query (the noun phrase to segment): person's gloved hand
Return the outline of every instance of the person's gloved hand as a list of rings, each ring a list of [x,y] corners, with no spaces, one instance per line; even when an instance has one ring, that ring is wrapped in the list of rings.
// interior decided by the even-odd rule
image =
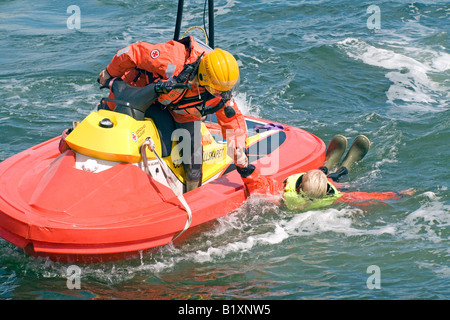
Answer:
[[[104,86],[106,82],[111,76],[106,69],[105,69],[101,71],[98,76],[98,82],[103,86]]]
[[[236,168],[238,172],[241,176],[242,178],[246,178],[252,175],[252,174],[255,170],[255,166],[251,164],[247,165],[249,166],[243,167],[236,167]],[[259,171],[257,174],[259,175]]]
[[[245,167],[249,166],[248,159],[244,149],[240,147],[238,147],[235,149],[234,160],[236,167],[242,168],[247,168]]]
[[[339,181],[340,178],[348,174],[348,169],[345,167],[340,167],[336,172],[328,174],[327,177],[331,179],[336,182]]]
[[[159,80],[156,83],[155,87],[155,91],[160,94],[166,94],[170,92],[177,83],[173,78],[171,78],[165,81]]]
[[[278,182],[273,178],[261,175],[261,174],[258,168],[251,164],[246,167],[242,168],[237,167],[237,170],[241,176],[248,194],[250,195],[258,193],[259,194],[275,196],[280,196],[280,192],[284,189],[284,184]],[[281,197],[277,197],[279,198],[268,200],[272,201],[278,205],[281,201]]]

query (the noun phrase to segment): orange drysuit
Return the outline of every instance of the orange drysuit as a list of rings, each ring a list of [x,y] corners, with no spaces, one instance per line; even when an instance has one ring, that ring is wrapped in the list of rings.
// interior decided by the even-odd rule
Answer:
[[[159,80],[166,80],[172,77],[176,79],[187,65],[194,63],[203,55],[212,50],[211,48],[192,37],[187,37],[178,41],[172,40],[165,43],[153,44],[142,42],[132,44],[118,51],[107,67],[108,73],[113,77],[120,77],[129,84],[136,86],[144,86]],[[212,110],[216,115],[223,134],[230,146],[245,148],[247,133],[245,120],[233,99],[223,102],[221,98],[212,96],[202,87],[192,85],[191,89],[174,89],[158,98],[160,104],[167,106],[176,122],[181,123],[199,121],[203,115],[199,110]],[[225,114],[224,109],[225,105],[234,109],[234,115],[230,116],[229,112]]]

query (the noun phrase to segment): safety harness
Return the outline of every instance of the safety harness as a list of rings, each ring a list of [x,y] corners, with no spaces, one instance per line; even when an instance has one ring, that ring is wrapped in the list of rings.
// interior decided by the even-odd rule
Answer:
[[[186,96],[188,89],[184,89],[179,95],[177,99],[170,101],[168,105],[173,111],[181,111],[193,108],[195,108],[202,117],[216,112],[224,107],[226,102],[222,99],[216,106],[212,107],[208,107],[207,104],[208,101],[216,97],[210,93],[206,90],[190,97]],[[202,53],[194,63],[189,64],[185,65],[183,69],[178,76],[174,76],[174,80],[178,83],[187,83],[193,80],[197,73],[199,65],[204,53]]]
[[[189,109],[195,108],[200,116],[203,117],[216,112],[225,107],[226,103],[231,97],[222,98],[216,106],[208,106],[206,103],[216,97],[206,90],[204,90],[195,95],[189,96],[185,96],[189,89],[175,90],[173,97],[170,93],[166,96],[159,99],[160,103],[170,108],[170,110],[176,113],[181,113],[192,114]],[[193,80],[197,74],[200,63],[206,51],[203,51],[193,63],[186,64],[183,69],[178,75],[173,77],[176,83],[187,83]],[[189,54],[191,54],[191,37],[187,37],[178,41],[185,45],[186,49],[190,51]]]

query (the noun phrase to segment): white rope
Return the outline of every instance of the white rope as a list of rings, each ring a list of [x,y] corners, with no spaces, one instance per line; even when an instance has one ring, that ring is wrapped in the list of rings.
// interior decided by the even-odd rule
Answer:
[[[169,186],[177,197],[181,203],[184,207],[188,215],[188,219],[187,220],[184,228],[177,236],[172,239],[172,243],[176,239],[189,228],[192,221],[192,212],[183,195],[183,191],[178,188],[176,184],[177,179],[173,173],[164,161],[160,157],[156,151],[155,147],[155,143],[151,137],[147,137],[141,147],[141,154],[143,158],[144,166],[147,174],[151,176],[151,173],[149,169],[145,147],[148,147],[156,156],[160,164],[163,173]]]

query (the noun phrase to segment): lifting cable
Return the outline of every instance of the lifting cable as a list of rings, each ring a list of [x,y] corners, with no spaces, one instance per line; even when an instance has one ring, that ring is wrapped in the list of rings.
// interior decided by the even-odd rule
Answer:
[[[200,26],[195,26],[188,28],[183,34],[181,38],[184,38],[186,34],[190,31],[194,29],[199,29],[203,31],[205,38],[205,44],[208,45],[208,36],[204,28]]]

